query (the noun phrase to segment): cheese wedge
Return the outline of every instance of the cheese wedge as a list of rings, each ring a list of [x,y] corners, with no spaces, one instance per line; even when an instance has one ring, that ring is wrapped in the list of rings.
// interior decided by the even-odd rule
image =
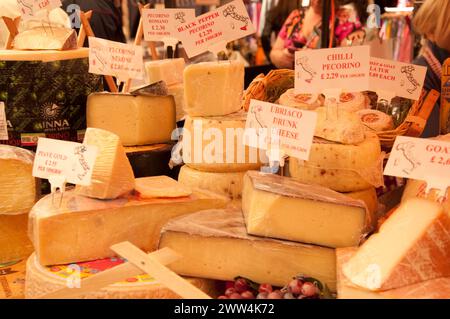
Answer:
[[[410,199],[401,205],[382,225],[378,233],[371,236],[361,247],[357,252],[343,267],[344,274],[353,284],[366,289],[376,291],[382,291],[401,287],[440,277],[450,276],[450,219],[450,215],[438,204],[428,200],[420,199]]]
[[[110,246],[119,242],[128,241],[146,251],[151,251],[156,248],[161,228],[169,219],[204,209],[224,207],[229,202],[227,198],[205,191],[197,190],[189,197],[144,199],[134,195],[130,195],[113,200],[99,200],[77,195],[74,191],[69,191],[64,194],[61,205],[53,205],[51,194],[43,198],[33,207],[30,213],[30,236],[34,245],[39,261],[42,265],[67,264],[73,262],[99,259],[113,256]]]
[[[98,150],[95,164],[93,169],[91,185],[87,186],[77,186],[76,190],[78,194],[93,198],[104,199],[114,199],[133,190],[135,186],[135,180],[132,168],[120,140],[118,136],[110,132],[101,129],[91,128],[87,128],[83,144],[96,146]]]
[[[320,186],[300,183],[292,178],[252,171],[248,171],[244,179],[244,185],[242,199],[242,209],[245,218],[248,234],[289,240],[297,242],[310,243],[334,248],[339,247],[356,246],[370,229],[372,224],[371,217],[364,202],[349,197]]]
[[[141,198],[163,198],[184,197],[188,196],[192,194],[192,190],[188,187],[183,185],[175,180],[167,176],[153,176],[155,177],[140,178],[136,180],[136,190]]]
[[[363,93],[357,92],[345,92],[341,94],[339,98],[338,107],[340,110],[344,110],[348,112],[353,113],[367,108],[366,97]]]

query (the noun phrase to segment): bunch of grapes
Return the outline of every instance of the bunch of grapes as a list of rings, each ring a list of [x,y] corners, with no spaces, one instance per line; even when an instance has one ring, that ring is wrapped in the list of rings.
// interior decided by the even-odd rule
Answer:
[[[265,283],[258,285],[244,278],[238,278],[233,282],[227,282],[225,293],[217,299],[319,299],[321,295],[321,290],[314,280],[309,280],[305,277],[299,276],[300,277],[293,278],[289,284],[282,288],[273,287],[269,284]]]

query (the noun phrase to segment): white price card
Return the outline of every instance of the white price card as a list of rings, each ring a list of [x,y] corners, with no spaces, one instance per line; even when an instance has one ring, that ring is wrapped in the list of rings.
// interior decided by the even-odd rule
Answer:
[[[397,137],[392,150],[390,154],[389,159],[384,171],[384,175],[394,176],[426,181],[428,190],[433,188],[445,191],[450,184],[450,142],[440,141],[442,140],[425,139],[401,136]]]
[[[39,138],[33,168],[33,176],[45,179],[48,179],[54,176],[61,176],[65,177],[66,181],[74,184],[87,186],[91,184],[92,173],[97,154],[97,147],[82,144],[74,142],[64,141],[45,138]]]
[[[173,38],[178,39],[178,34],[177,27],[195,19],[195,9],[143,9],[142,14],[145,41],[164,41],[165,38]]]
[[[16,0],[23,20],[26,20],[35,17],[37,12],[44,10],[48,10],[49,11],[53,9],[61,7],[62,4],[60,0]]]
[[[7,140],[9,139],[8,134],[8,124],[6,119],[5,106],[4,102],[0,102],[0,140]]]
[[[89,37],[89,72],[95,74],[115,76],[122,81],[129,79],[144,79],[143,48],[139,46],[111,41],[94,37]]]
[[[363,91],[369,89],[369,72],[370,50],[370,46],[356,46],[354,47],[349,47],[314,50],[301,50],[295,52],[295,91],[297,94],[308,93],[322,93],[324,89],[337,88],[352,92]]]
[[[316,112],[297,109],[257,100],[251,100],[247,118],[243,144],[253,147],[267,150],[272,147],[277,147],[286,154],[304,160],[308,160],[317,120],[317,116]]]
[[[370,90],[377,92],[381,90],[393,92],[393,96],[398,96],[414,100],[418,100],[420,97],[426,74],[427,68],[422,66],[372,57],[370,60]]]
[[[235,0],[214,10],[199,16],[192,20],[184,24],[180,25],[177,29],[178,37],[182,42],[188,57],[193,57],[207,51],[217,52],[226,48],[226,43],[253,34],[256,30],[251,21],[246,8],[242,0]]]

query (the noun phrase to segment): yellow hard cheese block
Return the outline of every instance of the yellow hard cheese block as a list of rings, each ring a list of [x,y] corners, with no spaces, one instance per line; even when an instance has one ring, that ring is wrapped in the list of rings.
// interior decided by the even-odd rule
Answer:
[[[241,210],[208,210],[175,219],[165,225],[161,234],[159,248],[168,247],[183,255],[182,259],[169,265],[171,269],[181,275],[220,280],[232,280],[239,275],[260,283],[267,283],[277,286],[284,286],[296,275],[302,274],[316,278],[329,286],[331,290],[335,291],[336,270],[335,265],[335,250],[328,248],[266,238],[255,237],[247,234]]]
[[[379,232],[371,236],[360,248],[356,253],[343,267],[343,273],[349,280],[353,284],[366,289],[376,291],[383,291],[401,287],[437,278],[450,276],[450,222],[450,216],[439,204],[423,199],[410,199],[401,205],[381,226]]]
[[[143,145],[170,142],[172,133],[175,128],[175,102],[173,96],[146,96],[144,95],[136,96],[128,94],[116,94],[103,92],[105,93],[94,93],[88,96],[87,105],[87,126],[106,130],[118,135],[124,146]]]
[[[249,170],[244,178],[244,184],[242,200],[242,208],[245,218],[248,234],[270,237],[320,245],[334,248],[339,247],[357,246],[361,240],[370,229],[372,224],[370,215],[364,202],[359,200],[355,200],[349,197],[320,186],[301,183],[291,178]]]
[[[450,299],[450,277],[439,278],[399,288],[380,292],[376,292],[363,289],[352,284],[345,276],[342,271],[343,265],[356,253],[357,248],[350,247],[348,248],[340,248],[336,250],[337,264],[337,298],[340,299]]]
[[[220,61],[218,62],[204,62],[187,66],[184,71],[185,99],[185,112],[191,116],[220,116],[230,114],[238,111],[241,107],[241,101],[244,88],[244,64],[239,61]]]
[[[134,174],[131,166],[121,142],[120,138],[115,134],[105,130],[94,128],[87,128],[83,143],[89,145],[97,147],[97,157],[93,169],[91,185],[87,186],[77,186],[76,190],[78,194],[93,198],[104,199],[114,199],[133,190],[135,186]]]
[[[43,265],[65,264],[75,262],[98,259],[112,256],[111,245],[127,240],[146,252],[156,249],[161,227],[172,218],[204,209],[225,207],[229,199],[207,191],[196,190],[189,197],[144,199],[134,195],[130,195],[113,200],[97,200],[78,195],[74,191],[69,191],[64,194],[61,205],[53,205],[51,194],[43,198],[32,208],[30,215],[30,233],[39,261]]]

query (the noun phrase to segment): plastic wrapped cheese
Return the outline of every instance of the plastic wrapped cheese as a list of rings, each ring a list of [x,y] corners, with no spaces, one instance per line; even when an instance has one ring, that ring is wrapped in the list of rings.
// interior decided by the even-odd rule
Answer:
[[[361,110],[357,112],[363,124],[370,130],[377,131],[381,131],[390,130],[394,129],[394,125],[392,117],[382,112],[376,110],[364,109],[366,110]]]
[[[295,94],[294,89],[289,89],[280,96],[278,103],[281,105],[307,110],[314,110],[319,107],[323,104],[323,99],[320,95],[304,94]]]
[[[338,104],[339,109],[344,110],[348,112],[353,113],[367,108],[367,102],[366,97],[363,93],[355,92],[345,92],[340,95],[339,99]]]

